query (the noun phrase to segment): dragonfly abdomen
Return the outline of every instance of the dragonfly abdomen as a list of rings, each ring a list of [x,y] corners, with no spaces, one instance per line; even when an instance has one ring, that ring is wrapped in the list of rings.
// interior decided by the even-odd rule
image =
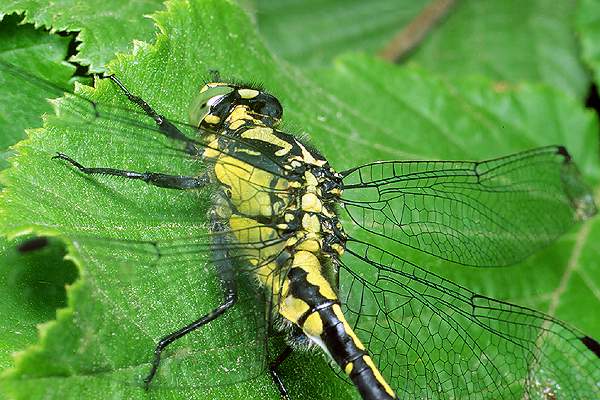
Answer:
[[[343,314],[337,295],[324,275],[321,263],[315,254],[308,251],[299,251],[294,254],[284,283],[278,312],[286,319],[298,326],[311,340],[322,348],[336,362],[355,384],[364,400],[377,400],[396,399],[395,393],[378,370],[365,347],[352,329]]]

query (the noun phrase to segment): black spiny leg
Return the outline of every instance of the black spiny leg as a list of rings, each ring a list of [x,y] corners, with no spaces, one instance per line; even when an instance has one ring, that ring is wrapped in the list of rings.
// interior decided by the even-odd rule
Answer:
[[[192,323],[162,338],[159,342],[154,353],[154,358],[150,372],[144,381],[146,390],[147,390],[159,367],[162,351],[171,343],[217,318],[223,314],[234,305],[237,300],[237,288],[234,267],[231,262],[231,258],[226,250],[227,238],[222,234],[216,234],[213,240],[213,254],[217,270],[221,279],[222,286],[224,294],[224,300],[221,305]]]
[[[77,168],[82,172],[90,175],[95,174],[116,176],[131,179],[141,180],[147,183],[164,188],[181,189],[192,189],[202,187],[208,183],[208,178],[205,176],[194,177],[188,176],[161,174],[163,173],[145,172],[142,173],[138,172],[108,168],[93,168],[85,167],[65,154],[61,153],[57,153],[52,159],[61,159],[68,162]]]
[[[269,369],[272,378],[274,382],[277,386],[283,400],[289,400],[289,396],[287,390],[284,385],[282,380],[277,371],[277,369],[287,358],[291,354],[293,350],[291,346],[287,346],[279,356],[270,364]]]
[[[147,115],[153,119],[159,128],[160,132],[169,138],[186,143],[186,148],[185,150],[188,154],[195,155],[199,154],[198,150],[195,145],[195,141],[186,136],[173,124],[166,118],[155,111],[146,101],[130,92],[118,78],[113,75],[106,77],[117,85],[129,100],[141,108]]]

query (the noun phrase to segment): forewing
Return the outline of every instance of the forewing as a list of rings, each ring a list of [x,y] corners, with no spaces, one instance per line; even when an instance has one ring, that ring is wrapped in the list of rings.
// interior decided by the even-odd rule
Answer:
[[[351,219],[360,229],[355,233],[367,241],[380,244],[387,249],[393,249],[396,242],[457,263],[475,266],[495,266],[512,264],[525,258],[550,243],[580,220],[587,218],[596,212],[591,193],[583,181],[569,155],[563,147],[549,146],[481,162],[445,161],[393,161],[372,163],[344,172],[343,204]]]
[[[341,298],[347,318],[376,361],[383,375],[397,392],[398,398],[443,399],[591,399],[600,397],[600,354],[598,343],[565,324],[539,312],[479,295],[375,246],[352,239],[348,244],[345,262],[340,270]]]

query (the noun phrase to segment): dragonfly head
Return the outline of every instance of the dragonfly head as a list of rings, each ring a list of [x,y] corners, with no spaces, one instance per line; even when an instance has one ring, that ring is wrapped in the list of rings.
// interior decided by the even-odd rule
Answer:
[[[213,82],[207,84],[203,87],[193,103],[190,112],[190,122],[195,125],[215,129],[221,128],[224,122],[229,119],[229,123],[236,119],[252,118],[260,121],[267,126],[274,127],[280,122],[283,111],[282,107],[277,98],[266,92],[249,86],[220,82]],[[242,106],[244,111],[234,114],[234,110],[241,109],[237,106]]]

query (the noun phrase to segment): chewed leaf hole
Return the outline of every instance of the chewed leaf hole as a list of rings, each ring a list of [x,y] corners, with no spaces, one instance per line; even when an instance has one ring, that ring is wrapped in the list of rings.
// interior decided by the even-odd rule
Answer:
[[[66,294],[66,285],[72,284],[78,277],[77,267],[71,262],[64,259],[66,249],[63,242],[55,238],[37,237],[31,237],[24,239],[20,239],[7,249],[5,268],[7,268],[6,275],[7,285],[15,300],[24,304],[28,307],[35,309],[41,316],[46,315],[48,320],[55,318],[55,309],[66,307],[67,303]]]

